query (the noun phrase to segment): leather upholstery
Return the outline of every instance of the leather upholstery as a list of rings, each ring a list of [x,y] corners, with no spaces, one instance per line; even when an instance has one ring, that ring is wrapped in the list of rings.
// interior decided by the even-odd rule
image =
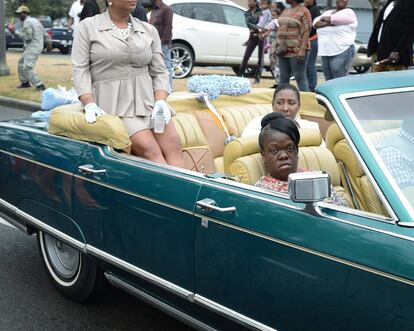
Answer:
[[[253,118],[266,115],[272,111],[272,104],[252,104],[250,105],[232,106],[228,106],[220,107],[218,110],[222,115],[224,119],[228,125],[232,130],[232,132],[236,137],[240,137],[243,131],[246,126]]]
[[[370,212],[384,215],[388,215],[362,168],[360,163],[349,146],[338,126],[335,124],[328,128],[326,136],[326,143],[327,147],[333,154],[338,162],[343,162],[346,174],[342,176],[348,175],[351,190],[350,194],[352,194],[354,199],[356,202],[359,209]]]
[[[220,172],[227,172],[226,168],[237,158],[239,154],[245,152],[239,151],[237,146],[230,144],[226,147],[224,143],[226,137],[224,131],[219,122],[206,108],[204,103],[196,100],[194,94],[188,93],[176,93],[169,97],[169,103],[177,113],[173,118],[174,123],[184,149],[189,148],[208,145],[214,158],[215,171]],[[252,93],[239,97],[221,96],[212,102],[219,114],[221,114],[231,132],[237,137],[239,137],[247,124],[255,117],[262,116],[272,111],[272,105],[271,105],[274,89],[253,89]],[[323,118],[324,108],[317,103],[314,93],[301,92],[301,113],[312,116],[316,118]],[[306,139],[314,139],[308,144],[313,145],[318,145],[316,141],[320,141],[320,134],[310,136]],[[257,149],[257,136],[254,140],[253,145]],[[229,150],[229,145],[233,146]],[[225,153],[225,149],[230,151]],[[230,158],[225,156],[229,154]],[[243,149],[249,148],[244,146]]]
[[[190,147],[194,147],[208,145],[207,141],[199,124],[196,118],[193,113],[187,113],[181,112],[183,113],[177,113],[173,118],[174,124],[181,141],[182,146],[183,148]]]

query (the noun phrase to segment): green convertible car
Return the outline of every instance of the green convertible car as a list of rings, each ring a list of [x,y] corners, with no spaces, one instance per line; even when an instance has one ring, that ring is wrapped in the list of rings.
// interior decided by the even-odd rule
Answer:
[[[170,103],[177,111],[174,121],[191,165],[186,170],[158,164],[122,152],[108,145],[77,140],[48,133],[48,121],[28,118],[0,122],[0,217],[29,234],[36,234],[45,269],[57,289],[68,298],[81,302],[99,294],[107,280],[198,329],[213,330],[414,330],[414,71],[409,71],[361,75],[334,80],[319,86],[316,96],[303,94],[302,117],[318,122],[325,144],[321,144],[321,135],[302,136],[299,146],[300,165],[329,174],[330,181],[318,181],[318,175],[293,178],[290,182],[291,196],[266,190],[251,185],[265,173],[256,137],[239,138],[244,127],[252,118],[271,111],[271,90],[257,90],[244,97],[221,97],[214,103],[223,120],[237,138],[226,145],[222,123],[210,115],[202,103],[182,96],[172,98]],[[349,208],[320,201],[317,191],[330,186],[349,201]],[[305,110],[306,98],[312,99],[311,106]]]

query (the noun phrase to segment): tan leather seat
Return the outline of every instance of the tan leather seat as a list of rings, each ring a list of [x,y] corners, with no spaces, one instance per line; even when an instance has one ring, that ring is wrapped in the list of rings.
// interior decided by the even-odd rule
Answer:
[[[319,104],[316,98],[316,94],[312,92],[300,92],[301,98],[300,116],[304,119],[318,123],[321,134],[324,140],[327,128],[333,123],[325,119],[325,115],[326,109],[325,107]]]
[[[240,137],[244,129],[249,122],[256,117],[264,116],[272,111],[272,104],[250,104],[252,105],[229,106],[225,106],[218,108],[219,113],[221,113],[224,119],[233,132],[232,132],[236,137]]]
[[[266,173],[262,160],[258,143],[258,137],[250,136],[237,139],[227,145],[224,152],[225,170],[227,174],[238,177],[241,182],[254,185],[260,177]],[[299,168],[326,171],[330,176],[332,185],[337,193],[342,197],[347,200],[350,206],[352,206],[351,198],[341,185],[341,181],[338,167],[335,159],[332,153],[324,147],[320,147],[321,141],[321,136],[318,130],[310,129],[300,129],[301,139],[299,145]]]
[[[174,124],[181,141],[182,146],[183,148],[201,146],[208,145],[207,140],[199,124],[195,115],[192,113],[181,112],[176,114],[173,118]]]
[[[177,93],[169,97],[169,103],[176,110],[177,114],[173,119],[177,131],[180,137],[183,148],[187,150],[199,147],[205,148],[207,145],[210,150],[213,158],[214,166],[216,172],[226,172],[225,159],[224,154],[226,134],[219,122],[215,117],[206,107],[204,103],[196,100],[194,94],[188,93]],[[251,93],[241,97],[221,96],[212,102],[220,115],[221,115],[228,127],[236,137],[239,137],[248,123],[255,117],[262,116],[272,111],[272,105],[271,105],[274,89],[253,89]],[[301,92],[302,103],[300,108],[308,115],[312,115],[321,117],[323,113],[323,107],[319,106],[316,100],[314,93]]]
[[[383,215],[388,215],[362,168],[360,163],[349,146],[338,126],[335,124],[328,128],[326,136],[326,143],[327,147],[334,155],[337,161],[343,163],[343,171],[341,175],[343,182],[349,183],[349,187],[350,193],[357,208],[366,211]]]

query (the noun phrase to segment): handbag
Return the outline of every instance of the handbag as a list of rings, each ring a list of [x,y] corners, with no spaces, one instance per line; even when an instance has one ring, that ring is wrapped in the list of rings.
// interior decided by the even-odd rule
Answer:
[[[285,42],[281,42],[279,39],[276,43],[275,52],[278,55],[283,55],[288,52],[288,48]]]
[[[215,172],[214,159],[212,154],[208,146],[202,146],[198,147],[192,147],[183,149],[183,156],[186,168],[187,169],[205,174],[210,174]]]

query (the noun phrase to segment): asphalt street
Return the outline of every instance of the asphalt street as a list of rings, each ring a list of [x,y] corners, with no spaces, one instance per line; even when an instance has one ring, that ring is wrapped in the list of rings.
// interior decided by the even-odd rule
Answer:
[[[160,330],[177,331],[190,331],[191,329],[153,307],[118,289],[111,286],[97,302],[80,304],[65,299],[54,288],[43,268],[37,248],[36,236],[28,236],[0,219],[0,331],[31,330],[35,331],[40,330],[121,330],[156,331]],[[30,112],[0,106],[0,120],[30,115]]]
[[[15,118],[22,117],[30,116],[31,112],[23,110],[19,110],[12,108],[0,105],[0,120],[4,120],[11,119]]]

